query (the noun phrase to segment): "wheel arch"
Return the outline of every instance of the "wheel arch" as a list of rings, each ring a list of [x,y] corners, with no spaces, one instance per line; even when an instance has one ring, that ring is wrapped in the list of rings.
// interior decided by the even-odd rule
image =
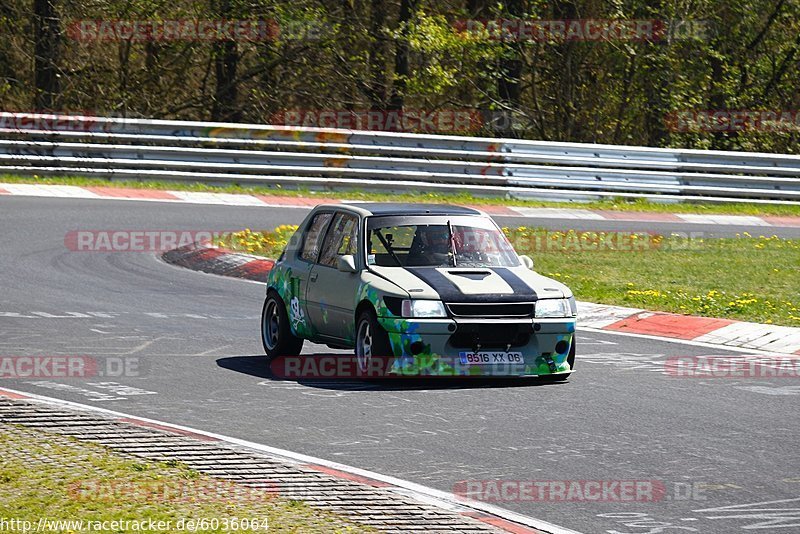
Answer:
[[[377,312],[372,302],[367,298],[363,298],[357,305],[355,311],[354,317],[354,321],[357,321],[360,315],[365,311],[370,311],[377,318]]]

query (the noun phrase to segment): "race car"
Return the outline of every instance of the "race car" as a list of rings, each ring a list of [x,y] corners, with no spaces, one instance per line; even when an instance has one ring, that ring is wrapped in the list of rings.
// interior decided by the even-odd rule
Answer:
[[[359,370],[365,371],[378,359],[389,360],[388,375],[544,376],[563,381],[575,366],[576,302],[570,289],[563,284],[534,272],[531,257],[518,255],[502,231],[487,214],[472,208],[427,204],[361,203],[349,205],[319,205],[310,212],[288,243],[269,274],[261,323],[262,341],[268,359],[300,355],[304,340],[354,351]]]

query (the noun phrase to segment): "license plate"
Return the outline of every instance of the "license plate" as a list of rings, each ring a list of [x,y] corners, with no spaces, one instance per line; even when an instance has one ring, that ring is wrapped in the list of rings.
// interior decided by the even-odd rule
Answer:
[[[519,364],[524,362],[521,352],[487,351],[481,351],[477,352],[459,352],[460,361],[462,365],[480,365],[503,364]]]

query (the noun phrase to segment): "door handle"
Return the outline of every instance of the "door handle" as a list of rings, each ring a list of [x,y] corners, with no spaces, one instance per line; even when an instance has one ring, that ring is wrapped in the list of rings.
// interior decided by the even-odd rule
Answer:
[[[312,273],[310,276],[310,280],[311,282],[315,282],[316,281],[318,277],[318,273]]]

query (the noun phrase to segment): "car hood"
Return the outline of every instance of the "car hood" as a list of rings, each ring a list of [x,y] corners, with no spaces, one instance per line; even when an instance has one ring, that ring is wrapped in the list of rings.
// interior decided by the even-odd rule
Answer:
[[[544,298],[558,298],[571,297],[572,293],[565,285],[530,270],[523,266],[515,267],[483,267],[479,268],[445,267],[386,267],[370,266],[370,269],[399,286],[413,298],[438,299],[448,302],[529,302]]]

